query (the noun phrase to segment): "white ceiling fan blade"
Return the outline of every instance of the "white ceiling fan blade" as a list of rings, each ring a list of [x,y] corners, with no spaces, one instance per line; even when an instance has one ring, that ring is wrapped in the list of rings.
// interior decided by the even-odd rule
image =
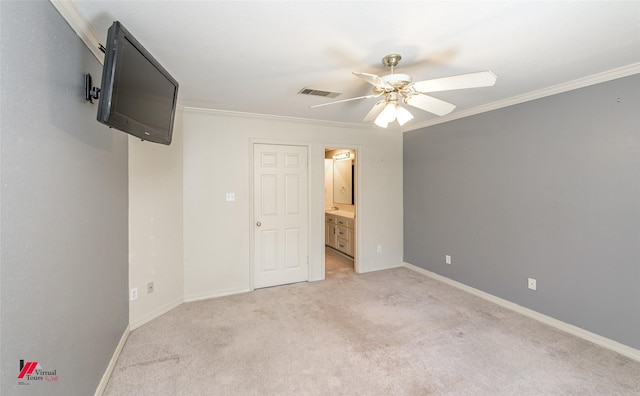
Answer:
[[[385,107],[385,100],[379,100],[373,107],[363,120],[365,122],[367,122],[375,119]]]
[[[380,77],[376,75],[367,73],[353,72],[351,73],[361,78],[371,84],[377,87],[385,88],[389,88],[391,89],[393,88]]]
[[[453,76],[435,79],[416,82],[412,84],[414,89],[419,92],[425,93],[469,88],[493,86],[496,82],[497,76],[490,71],[480,71],[482,72],[477,72]]]
[[[380,96],[380,94],[371,94],[373,95],[369,95],[351,98],[346,99],[337,101],[320,104],[311,106],[308,107],[310,108],[315,108],[330,105],[346,102],[355,100],[366,99],[372,98]]]
[[[455,105],[445,101],[429,96],[422,94],[416,94],[410,96],[405,99],[405,103],[425,111],[441,116],[448,114],[455,109]]]

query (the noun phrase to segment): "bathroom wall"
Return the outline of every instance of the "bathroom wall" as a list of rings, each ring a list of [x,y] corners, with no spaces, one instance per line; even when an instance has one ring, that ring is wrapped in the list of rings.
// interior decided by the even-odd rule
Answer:
[[[333,164],[333,160],[325,158],[325,169],[324,173],[325,177],[325,208],[329,209],[334,206],[333,197],[333,170],[334,172]]]

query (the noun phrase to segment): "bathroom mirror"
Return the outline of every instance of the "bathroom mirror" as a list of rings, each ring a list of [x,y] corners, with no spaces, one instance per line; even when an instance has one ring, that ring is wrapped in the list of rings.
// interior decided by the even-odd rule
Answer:
[[[334,200],[335,203],[340,203],[353,205],[353,160],[334,160],[333,184]]]

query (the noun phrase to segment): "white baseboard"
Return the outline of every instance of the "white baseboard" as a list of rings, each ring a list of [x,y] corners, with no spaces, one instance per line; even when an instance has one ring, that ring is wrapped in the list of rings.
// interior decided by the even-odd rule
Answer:
[[[180,305],[185,301],[182,299],[177,299],[139,318],[133,319],[130,318],[130,330],[132,331],[153,320],[159,317]]]
[[[548,316],[490,294],[443,276],[405,262],[404,265],[407,268],[442,282],[499,305],[553,327],[591,342],[595,344],[613,351],[637,361],[640,361],[640,350],[628,346],[578,327]]]
[[[197,294],[193,294],[185,297],[184,302],[191,302],[203,300],[220,297],[228,296],[238,294],[246,293],[252,291],[251,289],[239,289],[235,290],[230,290],[219,292],[215,292],[211,293],[211,292]]]
[[[246,289],[240,289],[238,290],[234,290],[219,292],[210,292],[188,296],[183,299],[177,299],[139,318],[130,318],[130,332],[157,318],[172,310],[185,302],[190,302],[231,295],[245,293],[252,290]]]
[[[95,392],[95,396],[101,396],[105,390],[108,382],[110,378],[116,363],[125,344],[131,331],[129,326],[127,326],[117,346],[107,367]]]
[[[393,264],[387,265],[380,267],[371,268],[358,272],[359,274],[363,274],[367,273],[374,272],[382,271],[391,269],[403,267],[405,263],[401,263],[397,264]]]

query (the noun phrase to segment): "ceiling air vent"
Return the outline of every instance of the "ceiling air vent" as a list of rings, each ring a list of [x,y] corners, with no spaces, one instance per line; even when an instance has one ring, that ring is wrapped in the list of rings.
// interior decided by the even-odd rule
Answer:
[[[320,96],[322,97],[335,98],[340,95],[340,93],[330,92],[328,91],[318,90],[307,88],[302,88],[298,93],[298,94],[309,95]]]

